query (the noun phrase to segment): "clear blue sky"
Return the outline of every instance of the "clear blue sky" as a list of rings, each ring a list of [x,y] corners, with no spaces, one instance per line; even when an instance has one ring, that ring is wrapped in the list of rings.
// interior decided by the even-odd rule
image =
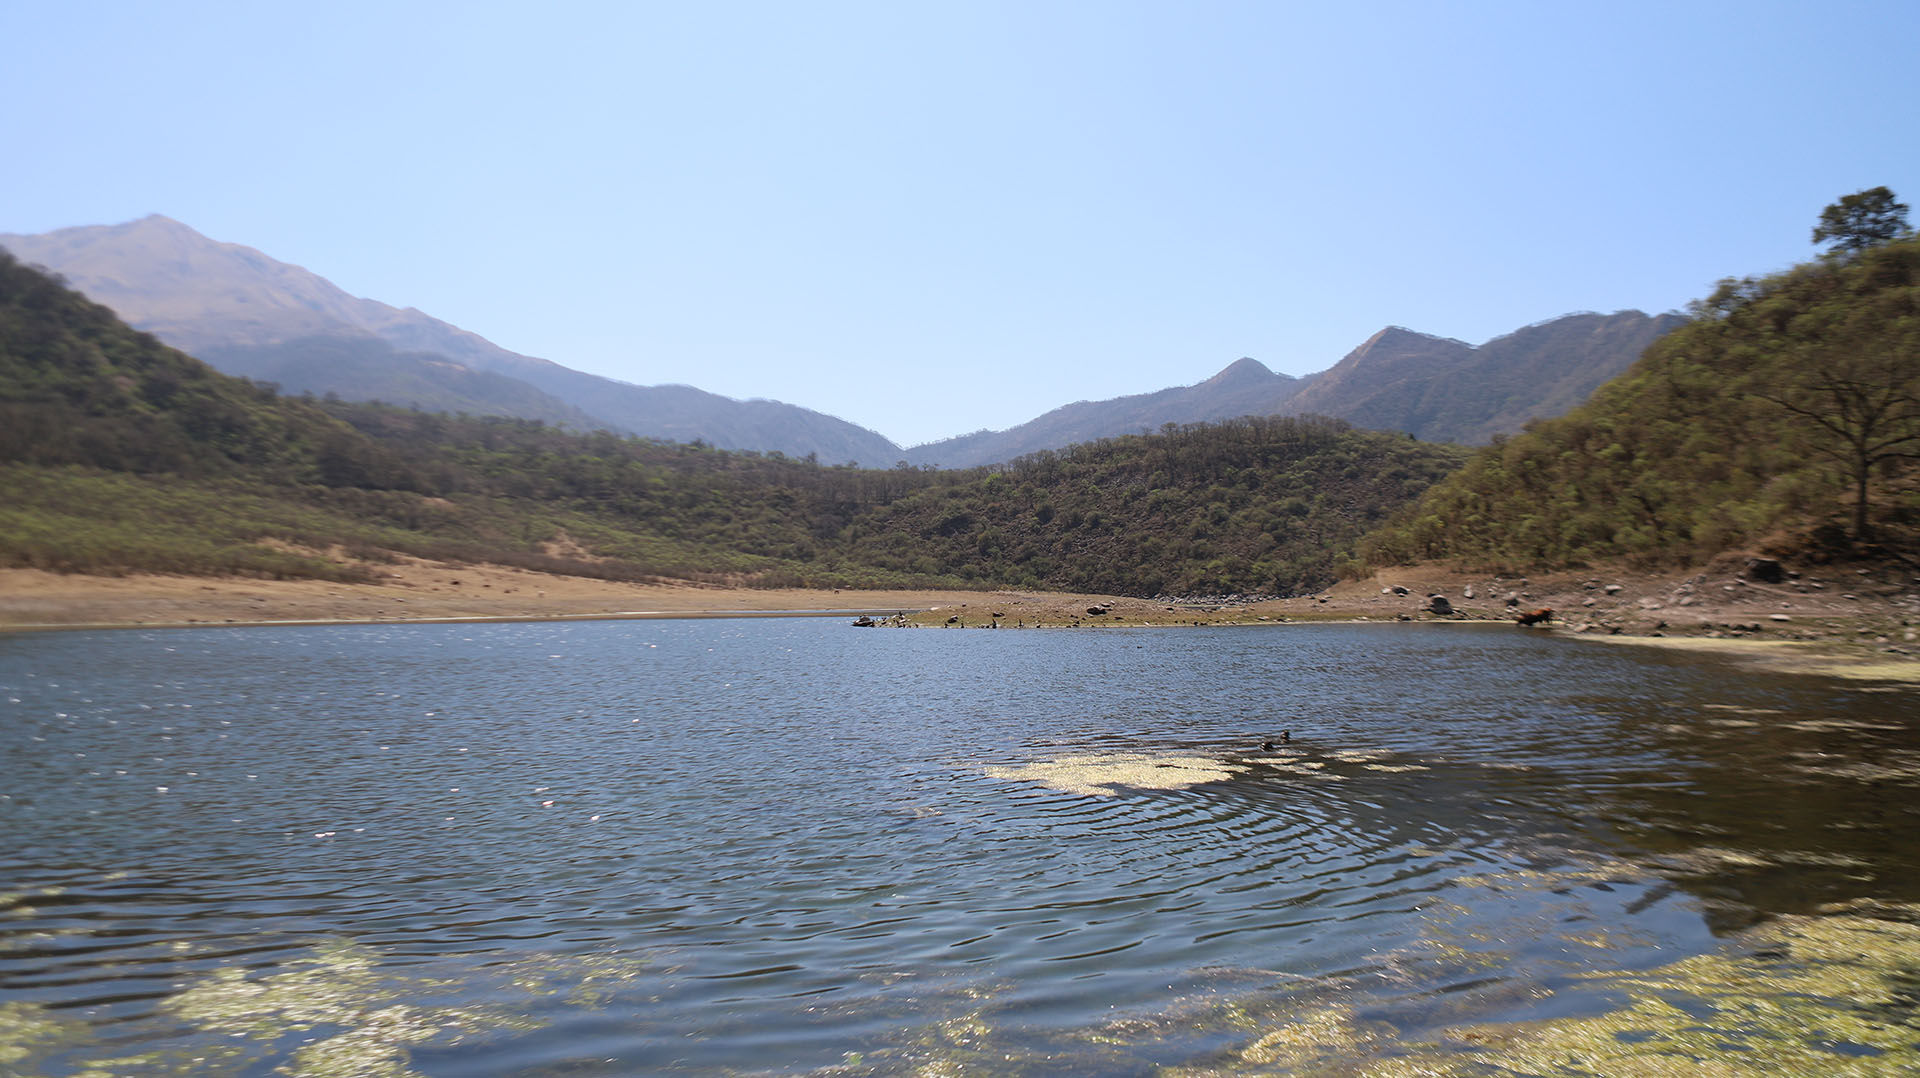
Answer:
[[[30,232],[162,214],[317,272],[352,293],[423,310],[515,350],[637,383],[683,382],[735,397],[772,397],[844,417],[906,444],[1018,423],[1061,404],[1193,383],[1244,355],[1293,375],[1322,370],[1388,323],[1473,342],[1572,310],[1677,309],[1725,276],[1772,271],[1815,254],[1807,235],[1824,204],[1882,183],[1920,205],[1920,2],[1284,3],[985,2],[106,4],[66,1],[1,3],[0,231]]]

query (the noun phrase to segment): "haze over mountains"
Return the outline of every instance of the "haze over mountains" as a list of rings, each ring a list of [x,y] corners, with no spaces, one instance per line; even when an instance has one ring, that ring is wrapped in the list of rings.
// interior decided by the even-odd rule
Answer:
[[[423,313],[349,295],[323,278],[238,244],[216,242],[167,217],[154,215],[127,224],[63,229],[35,236],[0,235],[0,243],[26,263],[44,265],[133,325],[229,373],[278,382],[284,390],[487,415],[511,415],[687,442],[699,439],[722,448],[776,450],[800,456],[816,452],[828,464],[856,460],[883,466],[899,458],[892,441],[848,422],[798,407],[769,401],[738,401],[685,386],[644,387],[579,372],[550,361],[515,353]]]
[[[1275,373],[1253,359],[1241,359],[1201,383],[1104,401],[1071,403],[1006,431],[969,434],[904,450],[880,434],[819,412],[770,400],[739,401],[686,386],[638,386],[573,370],[548,360],[520,355],[424,313],[349,295],[321,277],[242,245],[216,242],[167,217],[155,215],[122,225],[74,227],[32,236],[0,234],[0,244],[28,263],[46,266],[132,324],[230,373],[279,384],[285,390],[412,405],[431,410],[532,418],[582,429],[605,428],[657,438],[883,467],[899,461],[934,467],[963,467],[1000,462],[1045,449],[1183,423],[1277,414],[1326,413],[1368,428],[1403,431],[1424,440],[1476,443],[1519,429],[1528,419],[1562,414],[1633,362],[1651,341],[1685,321],[1677,315],[1575,313],[1524,328],[1478,347],[1393,326],[1380,331],[1328,370],[1300,378]]]

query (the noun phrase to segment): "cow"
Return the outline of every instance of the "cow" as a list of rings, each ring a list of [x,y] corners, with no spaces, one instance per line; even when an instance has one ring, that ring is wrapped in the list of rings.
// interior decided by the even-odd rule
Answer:
[[[1522,626],[1531,626],[1543,622],[1552,622],[1554,615],[1553,608],[1542,608],[1517,616],[1516,623]]]

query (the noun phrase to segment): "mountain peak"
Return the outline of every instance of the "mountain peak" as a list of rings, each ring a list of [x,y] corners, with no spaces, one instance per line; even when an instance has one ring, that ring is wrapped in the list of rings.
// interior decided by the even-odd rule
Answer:
[[[152,213],[117,227],[124,229],[163,229],[171,231],[195,232],[190,227],[177,220],[159,213]]]
[[[1208,380],[1208,384],[1216,384],[1254,379],[1270,379],[1274,373],[1263,364],[1251,357],[1243,357],[1226,367]]]

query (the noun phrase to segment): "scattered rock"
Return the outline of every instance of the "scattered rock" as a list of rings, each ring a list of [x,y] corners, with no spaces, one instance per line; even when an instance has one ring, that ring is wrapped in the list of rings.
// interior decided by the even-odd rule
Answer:
[[[1436,594],[1429,597],[1426,609],[1438,616],[1452,616],[1455,612],[1449,600],[1444,596]]]
[[[1614,584],[1609,584],[1604,589],[1605,593],[1610,596],[1618,595],[1623,589],[1622,585]]]

